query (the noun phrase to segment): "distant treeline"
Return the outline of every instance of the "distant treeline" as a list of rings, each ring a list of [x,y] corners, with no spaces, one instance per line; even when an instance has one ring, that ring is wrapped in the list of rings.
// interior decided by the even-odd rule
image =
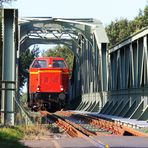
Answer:
[[[113,21],[108,25],[107,25],[105,29],[106,29],[107,34],[109,38],[110,43],[110,47],[114,45],[122,40],[127,37],[141,29],[147,26],[148,26],[148,5],[146,5],[144,9],[145,10],[139,10],[139,14],[132,20],[127,20],[126,18],[122,18],[118,20],[118,19],[114,21]]]

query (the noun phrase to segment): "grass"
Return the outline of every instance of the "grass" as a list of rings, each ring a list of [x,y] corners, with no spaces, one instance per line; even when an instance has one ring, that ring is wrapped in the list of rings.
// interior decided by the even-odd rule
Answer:
[[[25,146],[23,146],[20,142],[19,144],[19,140],[23,138],[23,136],[24,136],[22,131],[17,127],[0,127],[0,148],[13,148],[11,147],[20,148],[25,148]]]
[[[24,136],[23,139],[28,140],[28,139],[30,140],[39,139],[43,139],[41,138],[47,135],[49,135],[49,131],[47,126],[45,125],[43,125],[39,124],[39,125],[25,126],[20,128],[23,129]]]
[[[148,134],[148,128],[143,128],[141,129],[140,130],[140,131]]]
[[[8,127],[0,127],[0,148],[13,148],[11,147],[18,148],[24,148],[26,147],[19,142],[21,140],[28,140],[41,139],[48,134],[50,137],[50,133],[46,133],[48,132],[48,127],[44,125],[32,125],[28,126],[24,126]]]

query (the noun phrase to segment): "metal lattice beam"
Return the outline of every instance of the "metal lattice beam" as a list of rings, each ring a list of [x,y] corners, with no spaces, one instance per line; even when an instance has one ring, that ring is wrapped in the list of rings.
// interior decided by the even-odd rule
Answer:
[[[107,67],[107,57],[106,53],[108,40],[104,29],[100,21],[93,19],[87,18],[89,19],[73,19],[53,18],[49,17],[39,18],[24,18],[20,20],[21,40],[21,46],[20,51],[24,51],[30,45],[36,43],[41,43],[52,44],[50,43],[60,44],[62,43],[67,45],[67,42],[70,46],[72,51],[77,58],[75,58],[73,73],[72,78],[72,87],[71,85],[72,99],[77,98],[81,96],[86,96],[86,98],[94,101],[92,97],[84,94],[89,94],[93,93],[106,91],[108,90]],[[96,102],[98,103],[98,99]]]

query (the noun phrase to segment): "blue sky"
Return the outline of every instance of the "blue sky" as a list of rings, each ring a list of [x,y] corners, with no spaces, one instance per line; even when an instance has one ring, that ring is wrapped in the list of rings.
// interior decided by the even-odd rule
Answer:
[[[112,20],[123,18],[132,19],[137,15],[138,15],[139,9],[143,10],[147,3],[147,0],[17,0],[17,2],[12,6],[19,9],[19,13],[20,17],[39,16],[57,17],[68,18],[94,18],[98,19],[105,25],[109,24]]]

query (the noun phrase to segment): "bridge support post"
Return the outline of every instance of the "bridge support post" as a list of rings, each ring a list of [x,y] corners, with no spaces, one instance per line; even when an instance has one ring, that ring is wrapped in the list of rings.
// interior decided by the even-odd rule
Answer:
[[[3,47],[2,66],[2,81],[8,81],[15,82],[16,80],[16,50],[18,47],[17,36],[18,32],[17,27],[18,10],[12,9],[3,9],[2,12],[2,31]],[[12,82],[11,84],[10,82],[8,90],[7,88],[2,88],[1,106],[2,124],[7,125],[14,125],[14,101],[16,92],[15,90],[15,86]]]

